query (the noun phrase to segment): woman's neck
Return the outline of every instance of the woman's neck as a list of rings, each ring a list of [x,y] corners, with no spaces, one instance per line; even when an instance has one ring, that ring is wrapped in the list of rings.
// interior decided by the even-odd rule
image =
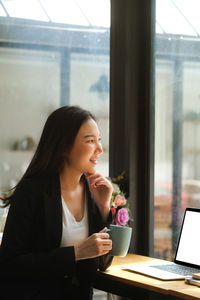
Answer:
[[[83,175],[72,170],[66,169],[66,168],[61,172],[60,177],[60,181],[61,189],[66,190],[64,189],[71,190],[75,190],[78,186],[79,188],[81,181],[81,176]]]

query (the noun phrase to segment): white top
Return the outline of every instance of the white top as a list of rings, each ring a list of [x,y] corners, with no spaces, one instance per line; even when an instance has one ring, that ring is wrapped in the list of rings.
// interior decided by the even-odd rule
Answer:
[[[61,243],[61,247],[72,246],[73,246],[78,242],[88,237],[88,223],[87,204],[87,199],[85,199],[85,202],[84,215],[80,222],[77,222],[75,218],[71,213],[68,208],[62,196],[62,202],[63,222],[63,226]]]

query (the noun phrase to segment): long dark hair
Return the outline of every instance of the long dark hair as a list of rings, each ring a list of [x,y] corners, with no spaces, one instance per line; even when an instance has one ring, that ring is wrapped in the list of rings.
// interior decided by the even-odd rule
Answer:
[[[3,200],[3,208],[9,205],[12,197],[16,188],[20,183],[23,179],[37,175],[43,175],[60,174],[64,166],[65,160],[65,155],[70,149],[72,147],[77,134],[82,124],[86,121],[90,119],[96,119],[89,111],[83,109],[78,106],[64,106],[59,108],[50,114],[44,126],[37,148],[33,157],[28,167],[23,176],[15,187],[11,189],[12,193],[7,196],[1,197],[0,199]]]

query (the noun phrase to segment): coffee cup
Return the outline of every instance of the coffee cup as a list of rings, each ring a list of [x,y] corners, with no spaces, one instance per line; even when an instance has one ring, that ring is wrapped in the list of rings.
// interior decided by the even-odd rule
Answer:
[[[117,225],[111,224],[107,230],[106,228],[106,232],[109,233],[110,237],[110,238],[112,241],[112,250],[108,253],[114,256],[122,256],[120,257],[126,256],[127,253],[130,245],[131,238],[132,232],[132,228],[130,227]]]

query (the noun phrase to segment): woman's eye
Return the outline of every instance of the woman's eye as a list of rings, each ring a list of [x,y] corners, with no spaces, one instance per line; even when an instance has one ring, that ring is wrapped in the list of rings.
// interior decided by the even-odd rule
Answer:
[[[92,139],[87,141],[89,143],[93,143],[95,141]]]

